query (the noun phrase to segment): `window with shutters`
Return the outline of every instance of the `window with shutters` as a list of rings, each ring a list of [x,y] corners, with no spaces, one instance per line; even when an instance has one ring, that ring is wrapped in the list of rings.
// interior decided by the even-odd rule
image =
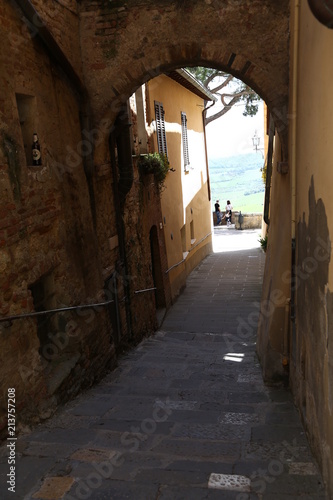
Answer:
[[[158,152],[167,155],[166,133],[165,128],[165,114],[163,106],[163,104],[159,102],[155,101],[154,100],[155,112],[156,128],[158,147]]]
[[[187,122],[187,117],[185,112],[181,112],[181,118],[182,138],[183,151],[184,163],[184,167],[187,171],[190,164],[189,158],[188,143]]]

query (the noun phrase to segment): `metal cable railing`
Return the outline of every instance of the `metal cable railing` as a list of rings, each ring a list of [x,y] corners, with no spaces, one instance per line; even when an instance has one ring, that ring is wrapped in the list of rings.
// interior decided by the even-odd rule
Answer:
[[[23,319],[36,317],[50,315],[65,312],[77,310],[81,310],[100,307],[104,307],[116,301],[112,299],[104,302],[72,306],[65,307],[40,311],[36,311],[20,314],[7,316],[0,318],[0,323],[10,322]],[[135,294],[137,294],[151,291],[156,290],[156,287],[139,290],[134,291]]]
[[[51,309],[43,311],[36,311],[17,315],[13,315],[0,318],[0,322],[13,321],[32,317],[49,315],[67,311],[78,310],[93,308],[102,306],[106,306],[114,302],[114,300],[109,300],[109,301],[98,303],[89,304],[74,306],[64,307],[55,309]]]

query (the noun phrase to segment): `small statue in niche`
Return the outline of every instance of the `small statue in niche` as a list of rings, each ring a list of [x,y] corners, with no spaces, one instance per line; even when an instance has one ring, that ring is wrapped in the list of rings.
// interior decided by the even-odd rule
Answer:
[[[38,166],[42,164],[41,157],[41,150],[39,142],[37,133],[34,133],[33,135],[32,154],[32,163],[34,166]]]

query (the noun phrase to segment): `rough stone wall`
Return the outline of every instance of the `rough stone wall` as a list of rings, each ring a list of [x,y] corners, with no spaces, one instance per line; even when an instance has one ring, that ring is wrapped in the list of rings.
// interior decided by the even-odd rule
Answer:
[[[167,260],[163,229],[159,229],[162,219],[158,187],[155,182],[153,176],[141,176],[135,164],[134,171],[134,182],[135,186],[129,194],[126,204],[125,219],[127,256],[129,264],[129,278],[131,293],[132,331],[133,337],[139,339],[142,334],[151,332],[157,327],[155,297],[154,291],[134,293],[138,291],[155,287],[152,275],[152,266],[150,242],[150,229],[156,225],[159,243],[161,267],[164,274],[167,269]],[[166,307],[171,303],[168,279],[165,275],[164,283],[166,298]]]
[[[42,21],[50,31],[78,75],[82,78],[82,69],[79,32],[78,1],[74,0],[32,0],[31,2]],[[34,37],[40,27],[40,23],[36,20],[34,25],[29,29]]]
[[[155,294],[153,290],[145,292],[135,293],[154,287],[152,272],[152,262],[150,240],[150,230],[154,225],[157,230],[161,267],[163,275],[165,302],[166,307],[170,306],[171,301],[169,280],[165,273],[167,269],[167,259],[163,228],[159,227],[162,221],[161,205],[159,189],[153,175],[146,175],[140,174],[135,156],[133,162],[134,175],[133,186],[126,198],[124,217],[126,248],[126,254],[128,262],[129,279],[131,294],[130,298],[132,322],[131,329],[133,338],[138,340],[143,334],[152,332],[157,327]],[[131,105],[131,132],[133,137],[138,137],[137,116],[133,99]],[[140,151],[140,144],[136,141],[133,145],[133,155],[138,155]],[[151,152],[151,144],[147,135],[148,152]]]
[[[155,291],[140,293],[136,292],[154,287],[152,272],[152,266],[150,242],[149,236],[152,226],[158,227],[161,265],[163,269],[167,269],[166,251],[163,232],[159,228],[162,219],[159,192],[152,176],[148,179],[139,175],[135,155],[139,154],[139,145],[137,141],[128,146],[132,148],[133,182],[130,190],[126,196],[123,208],[117,207],[114,197],[114,183],[119,181],[119,164],[115,168],[116,182],[112,169],[108,137],[109,133],[116,133],[116,126],[106,119],[94,131],[96,151],[94,166],[95,175],[94,180],[94,189],[96,204],[96,229],[102,269],[103,281],[116,274],[117,280],[117,291],[112,283],[108,291],[112,294],[116,291],[118,295],[119,305],[120,324],[113,326],[121,330],[115,334],[118,344],[125,344],[136,343],[146,334],[153,332],[157,325],[156,318]],[[132,98],[130,115],[128,121],[132,138],[138,135],[137,128],[137,120],[134,97]],[[124,235],[124,246],[125,260],[120,249],[121,243],[121,234],[118,235],[117,214],[121,219]],[[165,276],[164,283],[166,306],[170,305],[169,279]]]
[[[79,105],[76,97],[60,69],[53,65],[36,38],[32,39],[23,28],[18,10],[7,4],[1,11],[0,24],[1,37],[7,48],[0,54],[0,72],[1,76],[0,95],[1,110],[0,119],[0,241],[0,314],[5,316],[31,312],[38,307],[38,294],[43,288],[47,299],[42,307],[48,309],[94,302],[103,300],[103,285],[96,241],[90,209],[89,194],[82,161],[72,157],[81,140]],[[36,318],[24,319],[1,326],[0,341],[1,389],[16,387],[18,418],[23,422],[48,416],[59,402],[73,396],[83,387],[99,377],[112,358],[113,346],[108,318],[104,309],[64,313],[53,316],[48,325],[50,336],[41,340]],[[32,135],[37,130],[42,154],[42,166],[32,168],[30,156]],[[28,103],[30,126],[26,156],[22,131],[26,120],[19,115],[19,107]],[[5,408],[0,408],[0,428],[5,426]]]
[[[263,221],[262,214],[260,213],[246,213],[241,215],[243,215],[243,221],[242,226],[241,224],[242,229],[261,229],[262,227]],[[240,225],[238,217],[239,217],[239,212],[235,212],[235,225],[236,229],[240,229]]]
[[[261,213],[242,213],[243,216],[242,229],[261,229],[263,221],[263,217]],[[232,216],[232,224],[235,224],[235,229],[240,229],[240,225],[238,219],[239,215],[239,211],[233,211]],[[217,224],[217,220],[216,211],[212,212],[213,222],[214,226],[218,225]],[[224,218],[221,225],[226,225],[226,221]]]

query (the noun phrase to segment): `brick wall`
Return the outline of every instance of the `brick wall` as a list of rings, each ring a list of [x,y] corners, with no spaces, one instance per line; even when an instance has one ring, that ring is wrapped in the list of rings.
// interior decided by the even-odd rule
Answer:
[[[167,70],[194,64],[222,68],[244,80],[264,97],[271,110],[282,137],[286,138],[287,126],[288,74],[288,50],[289,2],[285,0],[281,2],[242,0],[238,2],[171,2],[146,0],[140,1],[116,1],[108,2],[83,0],[80,4],[81,36],[82,57],[86,82],[97,122],[106,114],[114,116],[118,102],[130,96],[141,83]]]
[[[81,56],[79,36],[80,26],[79,28],[78,3],[76,0],[31,0],[31,2],[42,21],[46,25],[79,76],[82,77],[82,71]],[[40,23],[36,22],[34,27],[32,27],[32,33],[38,30]]]
[[[103,281],[98,248],[91,213],[88,187],[79,149],[81,139],[80,110],[75,91],[70,86],[61,70],[53,65],[36,38],[31,39],[23,28],[19,11],[6,4],[1,13],[0,28],[7,49],[0,54],[1,74],[0,96],[1,110],[0,143],[0,269],[0,315],[5,316],[31,312],[43,308],[56,308],[100,301],[103,297]],[[48,324],[43,326],[34,318],[15,321],[0,327],[0,356],[2,387],[16,387],[19,422],[30,422],[50,415],[58,403],[77,393],[79,389],[99,378],[113,358],[114,348],[106,310],[89,310],[84,312],[70,312],[54,315]],[[32,135],[37,130],[41,146],[42,166],[33,168],[30,155]],[[4,408],[0,408],[0,428],[5,427]],[[38,296],[42,293],[44,302],[40,305]]]

